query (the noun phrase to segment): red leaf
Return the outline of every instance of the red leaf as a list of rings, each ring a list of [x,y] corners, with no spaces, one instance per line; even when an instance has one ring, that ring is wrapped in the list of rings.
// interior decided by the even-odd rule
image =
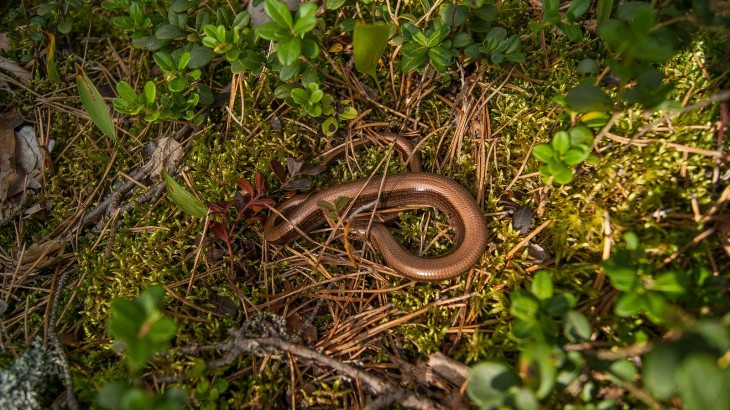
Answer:
[[[256,191],[259,196],[263,194],[266,190],[266,182],[264,176],[261,172],[256,172],[255,177],[255,181]]]
[[[211,212],[219,214],[225,214],[226,212],[219,204],[213,203],[209,203],[208,205],[207,203],[208,210],[209,208]]]
[[[240,191],[236,192],[236,193],[233,201],[239,213],[244,209],[246,205],[246,201],[243,195],[242,195]]]
[[[247,192],[250,196],[254,197],[254,190],[252,185],[247,181],[243,179],[240,178],[236,180],[237,185],[243,190]]]
[[[277,204],[276,203],[275,201],[269,198],[258,198],[250,202],[251,206],[268,208],[266,207],[273,207]]]
[[[284,183],[286,180],[286,172],[281,164],[277,161],[272,159],[270,162],[270,166],[275,175],[280,182]]]
[[[216,221],[210,221],[210,230],[213,234],[215,236],[219,239],[225,241],[227,244],[229,241],[228,231],[224,225]]]

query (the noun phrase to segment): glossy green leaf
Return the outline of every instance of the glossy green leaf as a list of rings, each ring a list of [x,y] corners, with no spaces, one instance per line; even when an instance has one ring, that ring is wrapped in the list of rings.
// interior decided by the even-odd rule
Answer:
[[[293,28],[293,22],[291,13],[289,9],[285,3],[277,0],[264,0],[264,9],[266,13],[275,23],[281,27]]]
[[[191,193],[185,189],[170,176],[167,171],[163,169],[162,173],[165,180],[168,194],[171,200],[185,212],[193,216],[202,218],[206,216],[207,211],[204,203],[198,199]]]
[[[297,37],[295,37],[285,40],[283,40],[279,43],[277,51],[277,55],[279,60],[282,65],[290,65],[294,63],[301,55],[301,50],[302,44],[301,39]]]
[[[353,35],[353,50],[356,69],[362,73],[366,74],[377,80],[376,71],[377,64],[386,47],[390,31],[390,25],[386,24],[367,24],[357,23],[355,27]]]

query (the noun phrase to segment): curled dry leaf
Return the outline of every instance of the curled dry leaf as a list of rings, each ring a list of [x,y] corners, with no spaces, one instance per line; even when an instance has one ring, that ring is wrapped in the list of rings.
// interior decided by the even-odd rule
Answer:
[[[17,204],[13,204],[9,199],[28,189],[41,189],[41,159],[40,150],[33,128],[29,126],[22,127],[16,134],[15,128],[22,124],[24,118],[14,113],[0,114],[0,217],[6,217]]]
[[[51,240],[39,243],[34,243],[24,250],[26,251],[22,253],[22,260],[17,260],[21,257],[21,253],[19,249],[15,249],[14,254],[15,259],[20,266],[20,271],[24,271],[35,265],[37,268],[42,267],[46,264],[52,255],[63,248],[63,243],[58,241]]]
[[[21,83],[26,84],[33,78],[31,72],[26,70],[14,61],[4,57],[0,56],[0,70],[4,71],[10,74],[14,77],[18,79]]]
[[[163,167],[170,173],[174,172],[183,156],[183,152],[182,145],[172,137],[163,137],[157,140],[156,145],[148,164],[150,168],[150,175],[161,178]]]

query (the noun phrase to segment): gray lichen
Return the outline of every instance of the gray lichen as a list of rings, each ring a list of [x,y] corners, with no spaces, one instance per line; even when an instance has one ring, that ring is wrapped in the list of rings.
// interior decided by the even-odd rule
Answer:
[[[0,409],[8,410],[21,409],[40,409],[48,407],[48,386],[51,381],[58,378],[60,371],[60,361],[55,351],[46,348],[40,339],[36,338],[29,349],[16,358],[12,365],[0,369]]]

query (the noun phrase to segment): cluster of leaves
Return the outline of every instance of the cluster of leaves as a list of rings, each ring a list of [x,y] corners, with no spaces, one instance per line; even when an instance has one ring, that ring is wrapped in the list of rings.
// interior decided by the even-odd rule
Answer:
[[[653,407],[661,406],[661,402],[669,402],[676,408],[679,399],[686,409],[723,409],[730,400],[730,369],[725,358],[730,350],[730,313],[718,319],[695,319],[670,302],[685,294],[688,287],[694,285],[700,295],[709,284],[713,290],[727,285],[727,279],[715,278],[722,283],[708,284],[708,274],[689,275],[675,270],[656,271],[656,264],[649,260],[636,235],[628,232],[625,236],[626,245],[615,250],[612,256],[600,264],[614,287],[620,292],[614,306],[617,316],[636,318],[643,315],[656,325],[669,326],[660,343],[652,345],[643,331],[629,332],[620,337],[631,343],[622,355],[618,350],[608,354],[594,350],[593,345],[599,346],[604,342],[597,340],[588,317],[574,309],[576,299],[570,293],[555,293],[550,275],[543,270],[536,274],[529,289],[516,289],[511,296],[510,312],[514,317],[510,334],[520,344],[516,370],[503,363],[485,362],[473,366],[469,375],[467,393],[474,403],[484,410],[505,407],[520,409],[535,409],[557,396],[568,394],[578,397],[591,408],[615,408],[619,404],[615,399],[601,398],[598,392],[605,387],[632,392],[632,399]],[[713,300],[701,299],[696,301],[705,310]],[[629,360],[638,355],[641,360]]]
[[[518,34],[509,35],[503,27],[491,26],[497,15],[496,7],[481,0],[475,0],[463,4],[445,3],[440,6],[440,18],[434,21],[424,32],[411,23],[405,23],[401,26],[402,36],[397,42],[403,42],[401,68],[404,72],[421,71],[429,64],[439,73],[445,73],[453,64],[456,57],[463,51],[464,55],[478,61],[488,57],[491,62],[497,64],[505,62],[523,62],[525,57],[521,50],[521,44]]]
[[[673,1],[662,7],[655,7],[652,3],[639,1],[626,2],[619,5],[614,18],[610,18],[613,1],[600,1],[596,10],[597,33],[608,50],[610,56],[606,61],[607,68],[603,71],[594,60],[585,60],[578,70],[589,75],[568,93],[567,102],[574,109],[582,112],[595,111],[607,111],[614,107],[637,105],[653,110],[675,106],[666,98],[673,89],[673,84],[666,82],[662,73],[657,66],[670,60],[689,37],[688,33],[700,24],[727,26],[730,20],[712,15],[704,1],[690,2]],[[544,23],[534,26],[538,30],[554,24],[561,29],[569,39],[576,41],[583,37],[573,22],[587,11],[587,0],[574,0],[562,20],[557,13],[559,3],[555,0],[543,0]],[[601,83],[617,86],[616,99],[612,98],[600,87]]]
[[[573,310],[577,299],[570,293],[555,293],[551,276],[547,271],[539,271],[535,276],[529,289],[517,289],[512,293],[510,311],[515,319],[512,325],[512,336],[522,343],[519,359],[519,372],[514,371],[507,365],[496,362],[483,362],[472,367],[469,374],[467,392],[472,401],[482,409],[494,409],[508,407],[523,410],[539,408],[539,400],[546,398],[557,388],[562,390],[572,383],[576,383],[585,365],[585,359],[575,352],[564,352],[560,346],[565,342],[582,342],[590,339],[592,330],[589,320],[583,313]]]
[[[139,374],[152,357],[168,348],[171,340],[176,335],[177,327],[174,321],[163,314],[161,310],[165,290],[157,284],[145,290],[134,300],[115,298],[111,304],[111,317],[109,321],[109,331],[115,339],[114,344],[116,351],[126,351],[126,359],[132,380],[116,381],[105,384],[99,392],[98,400],[102,407],[113,409],[130,410],[162,409],[171,410],[182,410],[187,402],[187,393],[179,389],[170,388],[161,393],[149,393],[139,385]]]
[[[583,124],[577,124],[566,131],[564,130],[558,131],[554,136],[550,144],[539,144],[534,147],[533,153],[536,158],[546,165],[540,166],[540,173],[546,181],[551,178],[557,183],[562,184],[567,184],[571,182],[574,176],[575,168],[583,162],[594,164],[598,164],[598,159],[595,155],[591,153],[593,145],[594,135],[590,128]]]
[[[144,120],[149,122],[160,121],[174,121],[179,119],[192,120],[195,115],[195,108],[200,100],[200,94],[193,89],[202,72],[198,69],[186,71],[192,55],[186,51],[179,55],[159,51],[154,54],[155,61],[163,73],[167,93],[158,93],[156,84],[152,81],[146,82],[142,93],[138,95],[130,84],[121,80],[116,87],[119,97],[113,100],[114,107],[119,112],[130,115],[144,115]],[[196,123],[202,122],[203,117],[196,117]],[[207,96],[211,99],[209,90]]]
[[[543,0],[543,22],[532,21],[529,25],[534,32],[542,31],[552,27],[556,27],[569,39],[575,43],[583,39],[583,33],[576,21],[588,11],[590,4],[590,0],[574,0],[562,16],[559,12],[560,4],[560,0]],[[606,13],[610,13],[613,4],[613,0],[599,0],[597,7],[597,15],[596,19],[599,23],[604,21]]]
[[[642,312],[654,322],[658,324],[663,322],[670,301],[674,300],[684,294],[690,279],[686,273],[678,271],[668,271],[654,276],[655,264],[647,258],[647,253],[641,248],[637,234],[630,232],[624,235],[626,246],[615,251],[611,257],[600,264],[614,288],[621,292],[615,304],[615,313],[622,317],[630,317]]]
[[[205,36],[202,40],[203,45],[211,49],[218,55],[223,55],[230,64],[231,71],[235,74],[239,74],[245,71],[247,71],[257,74],[262,71],[264,64],[264,57],[259,53],[252,50],[256,40],[254,33],[249,27],[250,21],[250,14],[245,11],[238,13],[231,23],[231,28],[227,30],[226,25],[221,24],[217,25],[204,25]],[[227,20],[224,16],[223,20]]]

